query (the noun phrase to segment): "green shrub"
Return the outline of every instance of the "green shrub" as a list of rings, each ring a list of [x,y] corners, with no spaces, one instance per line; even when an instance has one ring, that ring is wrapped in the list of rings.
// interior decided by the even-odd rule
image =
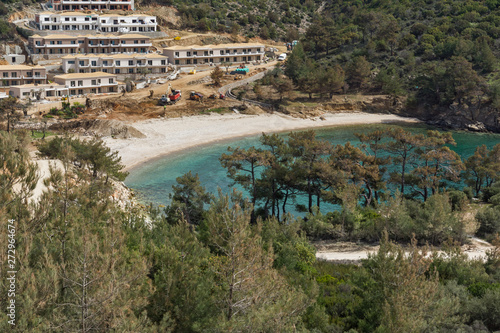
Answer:
[[[476,214],[476,218],[480,226],[477,232],[477,236],[485,237],[491,234],[500,232],[500,209],[496,207],[489,207],[480,211]]]

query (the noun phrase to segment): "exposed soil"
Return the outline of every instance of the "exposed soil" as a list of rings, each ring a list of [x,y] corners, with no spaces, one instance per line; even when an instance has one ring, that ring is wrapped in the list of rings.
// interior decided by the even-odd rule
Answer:
[[[376,253],[379,249],[379,245],[354,243],[350,242],[324,241],[314,242],[313,245],[317,250],[316,257],[323,260],[339,262],[358,262],[362,259],[366,259],[370,253]],[[485,260],[487,256],[487,252],[493,250],[494,246],[487,242],[471,236],[468,243],[461,247],[463,253],[467,255],[471,259]],[[443,253],[438,249],[437,249],[438,253]]]

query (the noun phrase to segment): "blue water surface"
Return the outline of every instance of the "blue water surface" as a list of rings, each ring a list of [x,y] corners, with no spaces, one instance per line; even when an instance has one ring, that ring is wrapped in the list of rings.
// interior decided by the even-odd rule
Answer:
[[[198,174],[202,183],[209,192],[216,193],[218,187],[228,192],[232,183],[227,176],[226,170],[220,166],[219,158],[223,153],[227,153],[227,146],[246,148],[253,146],[260,146],[259,135],[192,148],[182,152],[168,155],[150,162],[140,167],[133,169],[125,181],[126,185],[135,190],[140,201],[144,203],[152,203],[156,205],[168,205],[170,201],[168,196],[172,191],[172,185],[176,185],[176,179],[189,171]],[[429,129],[434,129],[423,125],[405,125],[376,124],[372,125],[358,125],[316,129],[317,138],[329,141],[334,144],[344,144],[349,141],[354,144],[360,144],[354,133],[367,133],[377,130],[387,130],[394,126],[400,126],[415,133],[424,133]],[[460,131],[453,131],[453,137],[457,143],[457,147],[450,147],[465,159],[473,154],[476,147],[485,144],[489,149],[500,142],[500,134],[475,133]],[[279,134],[286,136],[287,132]],[[235,187],[241,190],[239,186]]]

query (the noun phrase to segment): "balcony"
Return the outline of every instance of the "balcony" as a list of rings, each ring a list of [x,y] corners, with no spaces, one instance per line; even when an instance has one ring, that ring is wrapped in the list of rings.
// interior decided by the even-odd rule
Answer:
[[[77,44],[44,44],[46,45],[36,46],[42,48],[44,47],[47,48],[59,48],[63,47],[74,48],[79,48],[79,45]]]
[[[147,43],[143,44],[121,44],[118,46],[123,47],[132,47],[136,48],[143,47],[151,47],[152,45],[152,43]]]
[[[30,79],[28,80],[35,79],[45,79],[48,77],[46,76],[23,76],[20,78],[25,79]]]

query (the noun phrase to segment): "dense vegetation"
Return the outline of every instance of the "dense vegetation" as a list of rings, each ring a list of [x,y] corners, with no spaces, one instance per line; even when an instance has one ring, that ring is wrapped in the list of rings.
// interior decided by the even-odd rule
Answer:
[[[406,256],[401,248],[387,239],[414,230],[418,238],[430,240],[439,228],[461,223],[458,214],[468,200],[467,196],[444,190],[450,186],[439,182],[432,195],[433,183],[428,181],[429,197],[412,200],[412,190],[404,200],[397,191],[389,191],[369,170],[386,168],[389,159],[381,151],[401,151],[402,134],[416,144],[408,155],[427,163],[398,174],[403,160],[394,158],[395,169],[391,181],[400,186],[414,186],[411,181],[402,184],[403,177],[424,174],[423,169],[436,170],[435,159],[422,160],[434,150],[444,154],[451,139],[445,134],[413,135],[395,130],[388,139],[376,140],[376,133],[361,138],[367,147],[340,146],[334,147],[315,139],[313,132],[294,133],[286,141],[276,136],[263,136],[266,149],[233,150],[220,158],[232,178],[249,189],[250,201],[235,191],[228,195],[207,193],[196,175],[189,173],[179,178],[173,189],[172,203],[162,212],[152,206],[146,211],[116,200],[113,180],[123,179],[119,158],[97,140],[85,141],[69,138],[57,138],[40,144],[41,155],[59,158],[61,165],[52,167],[43,193],[37,202],[29,200],[37,181],[36,166],[28,157],[26,136],[0,132],[0,247],[7,249],[7,221],[14,218],[16,229],[16,326],[11,328],[7,316],[7,293],[0,294],[1,312],[0,331],[38,331],[221,332],[488,332],[500,329],[500,248],[489,253],[486,261],[469,260],[452,239],[461,240],[451,233],[441,253],[426,253],[426,249],[416,247],[417,240],[410,236]],[[367,221],[383,221],[385,230],[375,231],[381,239],[380,250],[360,265],[341,265],[318,261],[307,237],[325,236],[337,226],[360,235],[374,225]],[[476,193],[493,204],[478,215],[481,226],[478,233],[493,238],[498,231],[498,199],[496,147],[490,151],[481,146],[475,159],[466,161],[470,184],[481,184]],[[284,199],[271,190],[311,193],[316,200],[319,176],[334,173],[336,181],[320,201],[330,198],[343,204],[343,209],[324,218],[314,207],[306,219],[293,219],[271,208]],[[2,267],[0,280],[1,290],[7,290],[7,270]],[[247,171],[253,160],[262,170],[252,178]],[[367,202],[367,184],[378,194]],[[7,263],[7,251],[0,251],[0,262]],[[267,209],[254,209],[253,202],[259,206],[267,201]]]
[[[313,0],[299,1],[264,1],[260,0],[228,1],[215,0],[207,1],[190,0],[186,1],[174,0],[142,0],[140,4],[149,4],[154,3],[173,6],[178,9],[181,16],[182,28],[202,31],[227,32],[235,35],[240,34],[251,38],[257,36],[264,38],[277,40],[285,37],[291,40],[299,39],[299,28],[306,26],[313,16],[321,2]]]
[[[297,48],[288,62],[286,74],[300,90],[306,93],[324,93],[328,80],[336,83],[330,86],[330,93],[360,91],[366,93],[382,93],[408,96],[407,107],[414,110],[423,109],[428,118],[444,111],[473,121],[487,122],[487,127],[496,128],[494,121],[485,119],[498,113],[500,84],[497,57],[499,50],[497,41],[500,31],[500,3],[493,1],[352,1],[330,2],[308,28],[302,39],[302,47]]]

